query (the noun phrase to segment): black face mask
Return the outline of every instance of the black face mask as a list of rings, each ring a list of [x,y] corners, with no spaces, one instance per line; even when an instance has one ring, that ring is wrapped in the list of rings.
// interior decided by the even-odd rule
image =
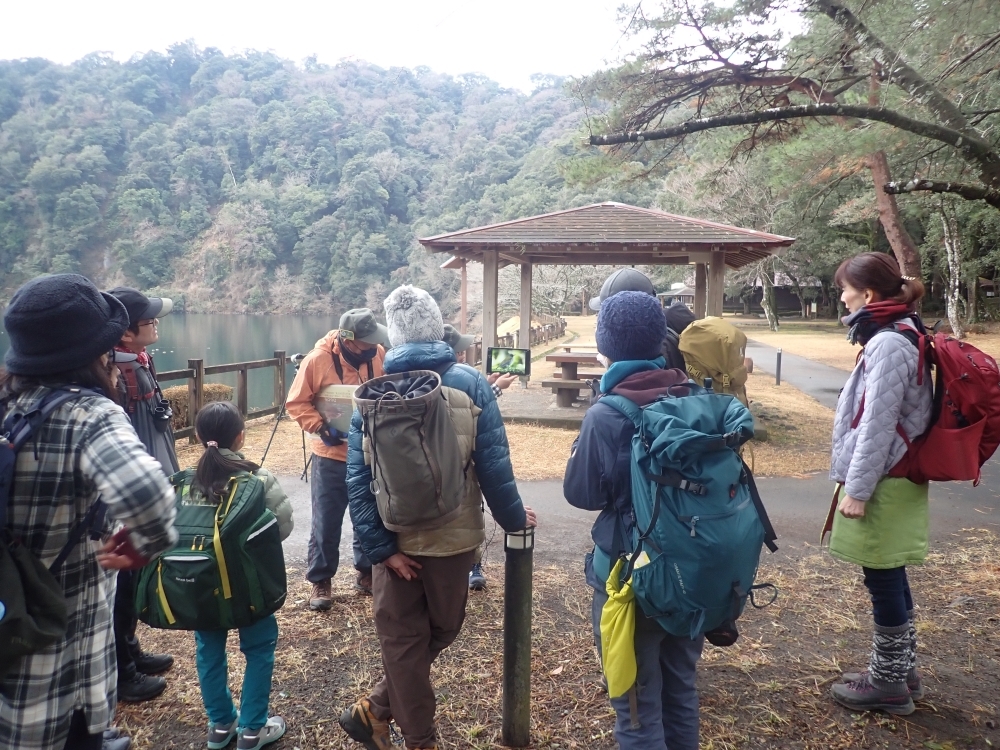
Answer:
[[[377,347],[365,350],[359,353],[355,353],[342,344],[341,349],[341,353],[345,360],[356,370],[360,370],[362,365],[373,360],[377,353]]]

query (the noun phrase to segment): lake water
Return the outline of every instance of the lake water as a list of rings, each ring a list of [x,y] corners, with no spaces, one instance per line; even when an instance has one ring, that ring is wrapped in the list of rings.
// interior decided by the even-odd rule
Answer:
[[[271,358],[275,350],[284,350],[287,356],[306,352],[338,322],[333,317],[292,315],[270,316],[246,316],[240,315],[173,313],[161,319],[159,328],[160,339],[150,350],[159,372],[186,368],[188,359],[203,359],[206,366]],[[249,408],[261,408],[274,405],[273,367],[248,372]],[[236,374],[207,376],[206,381],[222,383],[236,387]],[[0,355],[6,352],[8,345],[7,333],[0,328]],[[295,368],[289,364],[286,375],[286,384],[290,386]],[[169,381],[164,387],[181,384],[187,381]]]

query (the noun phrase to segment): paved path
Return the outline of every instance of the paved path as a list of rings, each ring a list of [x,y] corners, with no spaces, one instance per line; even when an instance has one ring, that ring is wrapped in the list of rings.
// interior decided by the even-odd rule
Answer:
[[[793,557],[816,550],[834,485],[823,475],[804,479],[763,477],[758,479],[758,487],[779,536],[779,555]],[[590,528],[597,514],[576,509],[564,500],[561,481],[519,482],[523,501],[536,510],[540,522],[536,545],[538,564],[581,566],[583,554],[591,548]],[[968,484],[933,484],[931,494],[931,539],[936,542],[960,539],[965,530],[987,528],[1000,535],[1000,461],[994,460],[985,466],[983,481],[977,489]],[[291,499],[294,509],[295,529],[284,545],[289,568],[304,571],[311,516],[308,485],[296,476],[280,476],[279,481]],[[492,540],[487,560],[495,565],[503,560],[502,532],[487,516],[487,538]],[[351,530],[349,513],[345,519],[341,548],[342,569],[351,567]]]
[[[786,382],[811,396],[824,405],[835,410],[840,391],[846,382],[849,372],[810,360],[787,352],[782,352],[782,382]],[[776,370],[777,348],[749,339],[746,350],[748,356],[753,358],[755,368],[773,374]]]

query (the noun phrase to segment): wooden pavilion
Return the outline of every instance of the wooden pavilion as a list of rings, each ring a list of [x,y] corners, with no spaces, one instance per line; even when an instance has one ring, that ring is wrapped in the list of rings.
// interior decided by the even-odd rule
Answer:
[[[517,263],[521,270],[520,318],[521,322],[520,341],[530,341],[532,274],[533,265],[695,265],[695,314],[699,317],[722,315],[726,267],[739,268],[781,251],[795,241],[791,238],[614,202],[606,202],[420,239],[420,243],[431,252],[449,253],[452,257],[441,266],[462,271],[462,331],[467,317],[467,262],[474,261],[483,263],[483,347],[495,346],[498,318],[498,272],[501,267]]]

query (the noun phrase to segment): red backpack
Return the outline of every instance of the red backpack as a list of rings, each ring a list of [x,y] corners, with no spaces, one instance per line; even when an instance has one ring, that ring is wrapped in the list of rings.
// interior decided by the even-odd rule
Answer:
[[[924,334],[906,326],[895,329],[914,343],[919,352],[919,370],[918,383],[922,385],[925,361],[935,366],[934,405],[930,426],[925,433],[911,442],[898,424],[897,431],[907,443],[907,453],[889,472],[890,477],[905,477],[916,483],[931,481],[980,481],[982,465],[991,458],[1000,443],[1000,371],[995,360],[973,346],[942,333]]]

